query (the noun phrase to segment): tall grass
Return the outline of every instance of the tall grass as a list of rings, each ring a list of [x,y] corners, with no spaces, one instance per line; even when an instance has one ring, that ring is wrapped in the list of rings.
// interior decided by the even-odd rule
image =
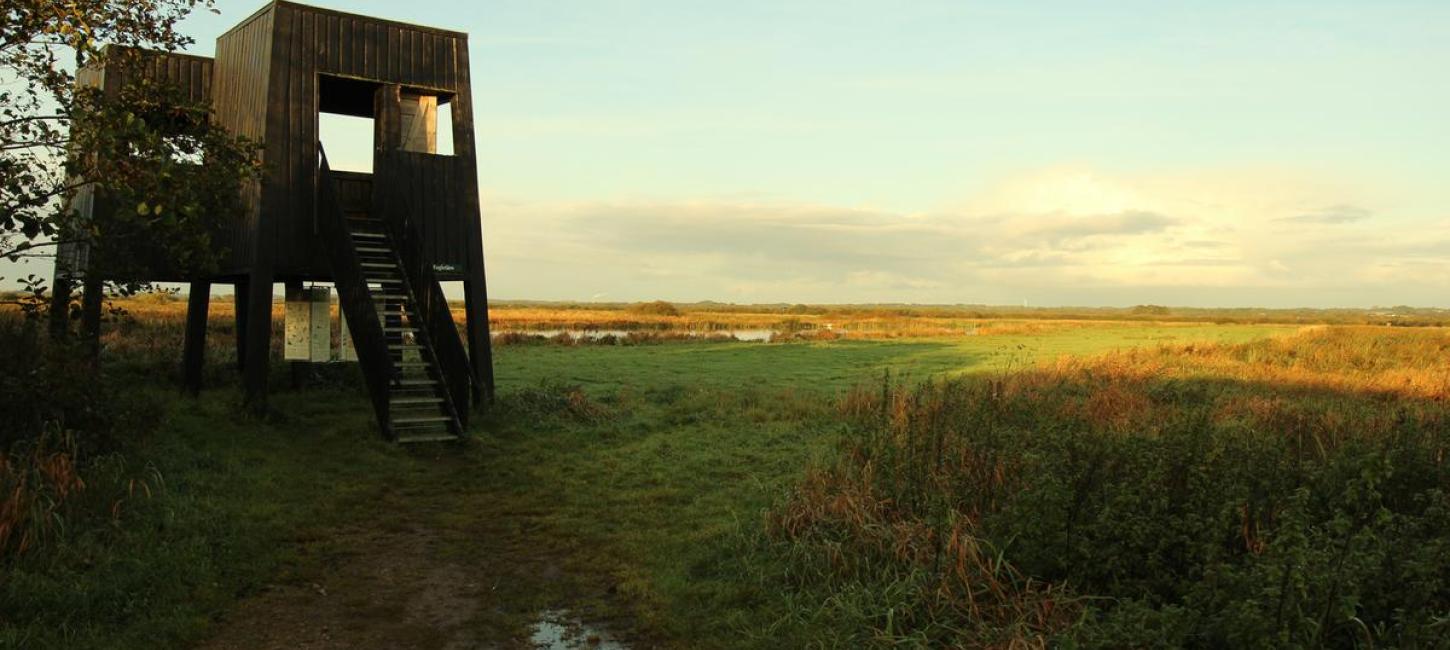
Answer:
[[[850,427],[838,461],[811,471],[790,498],[770,513],[769,530],[792,554],[801,586],[840,593],[875,641],[998,646],[1196,647],[1433,646],[1450,636],[1450,394],[1444,361],[1450,340],[1442,330],[1320,329],[1285,338],[1230,346],[1189,346],[1127,352],[1092,361],[1066,361],[1014,375],[911,386],[891,384],[858,388],[840,402]]]
[[[13,445],[9,450],[0,450],[0,557],[23,553],[52,538],[64,521],[63,515],[68,498],[85,489],[86,485],[76,468],[76,448],[74,438],[48,425],[38,437],[22,445]]]
[[[80,347],[53,343],[39,333],[39,325],[13,314],[0,314],[0,411],[7,425],[0,429],[0,565],[10,558],[44,548],[65,535],[72,522],[94,516],[118,519],[125,503],[138,486],[144,492],[150,492],[150,479],[127,474],[118,449],[137,442],[156,425],[156,408],[152,400],[127,392],[128,383],[101,374]]]

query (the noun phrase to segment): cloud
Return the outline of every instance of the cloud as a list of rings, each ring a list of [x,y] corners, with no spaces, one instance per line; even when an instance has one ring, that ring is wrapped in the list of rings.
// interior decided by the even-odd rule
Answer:
[[[604,293],[616,299],[729,300],[739,302],[869,302],[1014,303],[1029,295],[1038,304],[1092,304],[1095,300],[1189,304],[1267,304],[1373,304],[1381,302],[1432,302],[1442,289],[1430,281],[1450,274],[1450,225],[1378,215],[1374,230],[1312,229],[1284,237],[1279,216],[1297,205],[1334,205],[1309,214],[1322,223],[1351,223],[1372,213],[1352,196],[1337,195],[1329,184],[1301,183],[1257,173],[1239,176],[1125,177],[1053,170],[1007,179],[971,201],[917,214],[872,207],[739,199],[585,201],[573,203],[486,199],[485,241],[492,293],[501,297],[574,298]]]
[[[1373,216],[1373,212],[1364,208],[1352,205],[1342,204],[1328,207],[1312,212],[1289,217],[1281,217],[1278,221],[1286,222],[1333,225],[1351,223],[1365,220]]]
[[[1137,210],[1128,210],[1116,213],[1075,216],[1058,213],[1034,215],[1028,214],[1013,214],[1003,219],[1008,232],[1016,231],[1017,235],[1013,240],[1019,243],[1042,242],[1052,246],[1079,249],[1107,245],[1104,241],[1114,238],[1160,232],[1178,223],[1178,220],[1153,212]]]

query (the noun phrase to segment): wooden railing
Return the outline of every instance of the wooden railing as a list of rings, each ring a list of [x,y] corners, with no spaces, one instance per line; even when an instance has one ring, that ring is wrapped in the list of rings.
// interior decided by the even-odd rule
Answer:
[[[412,181],[412,179],[435,179],[443,176],[441,166],[458,164],[451,157],[392,150],[376,154],[373,186],[374,200],[374,216],[387,224],[413,292],[415,314],[423,321],[423,328],[429,339],[441,378],[446,387],[460,423],[466,425],[470,411],[472,375],[467,355],[445,296],[437,279],[416,212],[410,208],[415,199],[428,200],[426,190],[447,190]]]
[[[390,386],[395,370],[378,312],[367,285],[348,222],[339,205],[335,183],[325,153],[319,143],[319,168],[317,195],[317,227],[321,247],[325,252],[339,296],[341,311],[347,322],[377,419],[385,437],[392,439],[394,434],[390,426]]]

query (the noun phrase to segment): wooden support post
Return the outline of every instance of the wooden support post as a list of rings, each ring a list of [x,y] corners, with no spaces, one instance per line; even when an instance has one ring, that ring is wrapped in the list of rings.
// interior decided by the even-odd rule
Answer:
[[[473,388],[473,402],[476,408],[480,408],[492,401],[495,385],[491,348],[491,340],[486,285],[484,281],[482,264],[471,266],[470,273],[471,278],[464,282],[468,345],[471,368],[474,377]]]
[[[459,189],[468,214],[480,216],[472,220],[467,235],[470,240],[467,246],[465,277],[465,306],[470,367],[473,375],[473,402],[476,408],[483,408],[491,402],[495,388],[489,321],[481,216],[476,182],[477,168],[471,93],[460,93],[453,98],[452,121],[454,152],[458,159],[466,161],[466,169],[461,176],[465,180]],[[464,86],[468,86],[469,72],[467,43],[459,43],[458,59],[460,67],[459,74]]]
[[[245,337],[247,309],[246,304],[250,283],[245,275],[235,280],[233,293],[234,303],[234,320],[236,359],[236,370],[240,374],[244,368],[246,335]]]
[[[199,395],[201,389],[204,363],[210,292],[210,281],[193,281],[190,285],[183,348],[182,371],[183,391],[193,397]]]
[[[397,84],[384,84],[375,90],[374,103],[374,143],[375,149],[374,182],[396,182],[396,179],[381,179],[376,176],[380,170],[378,157],[399,148],[402,140],[402,128],[401,86]],[[374,218],[385,218],[380,215],[373,215]]]
[[[102,311],[104,300],[104,283],[96,273],[88,272],[83,281],[82,315],[81,322],[81,340],[88,358],[94,363],[99,363],[100,342]]]
[[[271,273],[269,269],[265,271],[252,271],[246,306],[245,354],[243,371],[244,407],[258,413],[266,412],[267,404],[267,389],[270,358],[272,327],[273,289]]]
[[[51,338],[58,341],[66,338],[70,329],[70,303],[72,296],[73,288],[71,280],[67,275],[57,272],[54,279],[51,302],[49,312],[49,330]]]

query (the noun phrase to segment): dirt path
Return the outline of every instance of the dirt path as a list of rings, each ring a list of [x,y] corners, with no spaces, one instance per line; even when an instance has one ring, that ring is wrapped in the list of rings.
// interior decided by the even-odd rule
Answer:
[[[358,551],[332,561],[315,582],[295,585],[274,585],[248,599],[226,616],[215,639],[201,647],[216,650],[244,650],[267,648],[343,649],[348,648],[463,648],[497,647],[498,643],[484,643],[470,624],[483,609],[494,606],[484,577],[476,569],[452,561],[437,561],[439,539],[431,530],[419,529],[399,532],[346,532],[341,547]]]
[[[539,605],[538,593],[549,591],[563,577],[551,563],[498,552],[501,548],[479,548],[477,555],[460,556],[439,531],[419,526],[401,530],[350,530],[322,542],[321,570],[292,584],[272,585],[245,600],[225,616],[212,640],[200,646],[206,650],[329,649],[460,650],[479,648],[596,648],[621,650],[626,647],[607,632],[583,624],[562,607]]]

